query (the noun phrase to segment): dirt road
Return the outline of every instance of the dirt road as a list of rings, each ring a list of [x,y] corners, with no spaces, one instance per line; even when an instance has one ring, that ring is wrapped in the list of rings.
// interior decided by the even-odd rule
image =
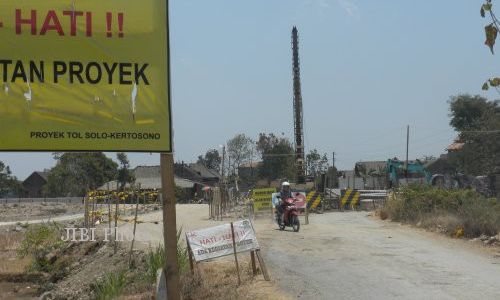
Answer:
[[[311,225],[302,226],[300,233],[280,232],[267,220],[256,222],[257,231],[273,276],[284,290],[288,290],[293,297],[308,299],[500,299],[500,253],[483,249],[466,241],[456,240],[393,223],[380,221],[368,216],[365,212],[337,212],[320,215],[311,215]]]
[[[257,219],[254,223],[262,249],[273,278],[291,298],[316,299],[500,299],[500,254],[497,250],[485,248],[464,240],[457,240],[394,223],[381,221],[369,216],[364,212],[335,212],[310,216],[311,225],[303,225],[299,233],[278,231],[270,219],[266,218]],[[227,222],[208,220],[208,207],[204,205],[177,205],[177,218],[178,226],[186,230],[208,227]],[[137,247],[160,243],[162,239],[162,222],[138,224],[137,233],[144,241],[136,243]],[[140,220],[147,221],[161,221],[161,211],[141,216]],[[128,223],[119,227],[122,232],[131,234],[133,226]]]
[[[303,225],[299,233],[288,231],[281,233],[269,218],[260,218],[254,222],[258,237],[272,277],[280,288],[273,286],[270,291],[281,294],[280,289],[288,294],[291,298],[314,299],[500,299],[500,252],[496,249],[488,249],[467,241],[454,239],[390,222],[384,222],[369,216],[364,212],[335,212],[310,216],[310,225]],[[204,205],[177,205],[177,227],[189,230],[207,227],[229,222],[208,220],[208,207]],[[161,210],[138,217],[143,223],[137,225],[137,248],[146,248],[162,242],[162,215]],[[120,225],[120,231],[127,235],[131,235],[134,226],[130,223]],[[63,220],[76,216],[63,216],[52,220]]]

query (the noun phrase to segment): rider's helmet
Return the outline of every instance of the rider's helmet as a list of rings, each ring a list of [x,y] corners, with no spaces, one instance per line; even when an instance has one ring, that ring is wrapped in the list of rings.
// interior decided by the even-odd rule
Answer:
[[[281,192],[283,200],[286,200],[286,198],[291,197],[290,183],[286,181],[285,180],[282,184]]]

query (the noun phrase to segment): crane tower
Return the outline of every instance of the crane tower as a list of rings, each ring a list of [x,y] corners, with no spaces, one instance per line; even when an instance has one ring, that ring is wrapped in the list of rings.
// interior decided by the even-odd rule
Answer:
[[[301,184],[305,183],[305,156],[304,143],[303,120],[303,109],[301,88],[300,69],[299,49],[298,32],[297,28],[294,25],[292,32],[293,67],[293,85],[294,99],[293,103],[294,113],[294,124],[296,160],[296,171],[297,183]]]

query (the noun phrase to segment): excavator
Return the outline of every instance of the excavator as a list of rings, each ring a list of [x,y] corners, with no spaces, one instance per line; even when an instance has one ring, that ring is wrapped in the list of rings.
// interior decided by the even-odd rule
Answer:
[[[387,182],[388,188],[395,188],[406,185],[411,184],[431,185],[435,187],[450,189],[468,188],[472,188],[487,197],[492,197],[499,196],[500,192],[500,174],[485,176],[468,176],[460,173],[452,175],[448,174],[431,174],[420,160],[413,161],[409,161],[407,171],[405,167],[405,162],[395,158],[387,160]]]
[[[398,160],[397,157],[393,159],[388,159],[387,164],[387,180],[389,188],[394,188],[398,187],[402,185],[413,184],[431,184],[433,176],[426,170],[422,162],[418,160],[414,161],[409,161],[407,169],[405,166],[405,161]]]

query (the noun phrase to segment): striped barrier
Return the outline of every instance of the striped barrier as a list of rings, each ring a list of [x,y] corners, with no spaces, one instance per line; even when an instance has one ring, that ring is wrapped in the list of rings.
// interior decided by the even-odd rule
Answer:
[[[357,190],[351,189],[341,190],[341,195],[339,209],[343,210],[344,209],[356,209],[359,205],[360,196],[360,192]]]
[[[317,191],[309,191],[311,192],[307,193],[306,198],[307,205],[309,209],[315,209],[318,207],[322,200],[321,193]]]

